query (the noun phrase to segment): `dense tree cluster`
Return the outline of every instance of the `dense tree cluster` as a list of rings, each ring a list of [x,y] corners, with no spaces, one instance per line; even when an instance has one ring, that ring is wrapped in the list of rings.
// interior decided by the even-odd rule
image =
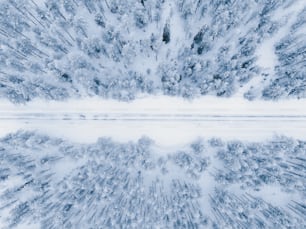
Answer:
[[[294,4],[298,1],[284,0],[280,1],[266,0],[254,0],[248,1],[240,0],[212,1],[184,0],[166,1],[162,0],[148,1],[117,1],[75,0],[45,1],[22,0],[4,0],[0,4],[0,95],[16,103],[27,102],[37,97],[55,100],[61,100],[72,97],[92,96],[96,95],[106,98],[115,98],[121,100],[130,100],[141,94],[163,94],[190,98],[208,94],[226,97],[231,96],[253,78],[262,76],[265,72],[257,63],[256,49],[267,39],[274,36],[285,23],[277,21],[273,16]],[[261,89],[263,98],[272,99],[288,96],[304,97],[304,76],[305,70],[304,51],[305,47],[303,26],[305,23],[303,10],[297,17],[290,30],[274,48],[279,60],[270,84]],[[251,98],[260,96],[247,92],[246,97]]]
[[[32,132],[17,132],[0,139],[0,220],[6,228],[24,227],[28,224],[44,228],[73,228],[77,227],[94,228],[217,228],[299,228],[306,223],[305,212],[306,189],[305,180],[306,142],[284,137],[278,137],[269,142],[247,143],[238,141],[224,142],[219,139],[202,140],[200,139],[177,151],[163,150],[162,154],[150,139],[144,137],[135,142],[119,143],[103,138],[92,144],[73,144],[67,141]],[[277,194],[286,198],[276,204],[270,202],[269,195],[261,191],[277,187]]]
[[[234,193],[217,189],[214,193],[210,198],[211,203],[213,207],[213,212],[216,218],[218,223],[213,223],[213,228],[223,228],[229,225],[233,228],[302,228],[305,223],[305,219],[301,218],[301,219],[293,217],[291,213],[278,207],[272,205],[261,198],[255,197],[249,194],[245,194],[241,196],[238,196]],[[302,209],[304,205],[300,203],[290,203],[293,205],[297,206],[301,205]],[[304,210],[298,213],[303,214]]]
[[[306,44],[305,39],[306,13],[306,6],[303,11],[297,16],[297,20],[290,28],[290,32],[278,42],[275,46],[275,53],[278,58],[278,64],[275,68],[276,75],[269,85],[264,89],[263,93],[263,97],[267,99],[274,99],[290,97],[298,98],[302,98],[306,97]]]
[[[283,138],[276,139],[278,140],[263,145],[261,144],[251,144],[245,145],[240,142],[232,142],[227,145],[227,148],[218,152],[218,158],[222,160],[224,167],[215,175],[218,182],[230,184],[233,183],[240,183],[242,188],[248,188],[260,190],[261,186],[268,184],[276,184],[282,187],[283,191],[290,192],[295,192],[297,191],[305,195],[306,183],[304,182],[306,169],[304,165],[306,157],[306,143],[301,141],[295,142],[289,139]]]

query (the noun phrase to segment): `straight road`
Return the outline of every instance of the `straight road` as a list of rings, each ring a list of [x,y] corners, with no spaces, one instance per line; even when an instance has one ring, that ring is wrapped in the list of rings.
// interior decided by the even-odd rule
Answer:
[[[48,102],[38,101],[25,105],[15,105],[5,102],[0,103],[0,136],[19,130],[34,130],[59,137],[63,137],[78,142],[94,142],[100,137],[111,137],[118,141],[136,140],[144,135],[153,139],[156,143],[164,146],[181,145],[187,144],[199,137],[206,138],[217,137],[228,140],[233,139],[256,141],[266,140],[276,135],[284,135],[306,140],[306,100],[298,100],[277,102],[257,101],[251,102],[235,98],[231,99],[225,99],[207,98],[190,101],[174,98],[162,97],[139,99],[130,103],[96,99],[89,99],[77,101],[55,102]]]

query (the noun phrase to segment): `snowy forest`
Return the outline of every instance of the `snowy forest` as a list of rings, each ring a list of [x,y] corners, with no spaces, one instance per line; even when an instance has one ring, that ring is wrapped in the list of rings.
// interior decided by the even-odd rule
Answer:
[[[230,229],[306,229],[306,0],[0,0],[0,229]]]
[[[191,228],[302,228],[306,223],[306,181],[306,141],[280,136],[265,142],[250,142],[232,141],[226,142],[216,138],[208,139],[197,139],[185,148],[167,152],[157,147],[151,138],[143,137],[136,142],[118,143],[110,139],[101,138],[94,144],[78,144],[33,132],[20,131],[0,139],[0,155],[1,161],[0,182],[8,184],[0,194],[0,220],[5,219],[8,226],[12,227],[29,223],[33,229],[36,223],[42,228]]]
[[[303,0],[172,0],[124,0],[50,0],[46,1],[24,0],[1,0],[0,8],[0,97],[6,98],[15,103],[24,103],[38,97],[50,100],[64,100],[68,98],[75,98],[96,96],[128,101],[147,94],[159,94],[191,98],[209,95],[224,97],[238,95],[251,100],[255,99],[276,100],[290,97],[297,98],[305,97],[306,8]]]

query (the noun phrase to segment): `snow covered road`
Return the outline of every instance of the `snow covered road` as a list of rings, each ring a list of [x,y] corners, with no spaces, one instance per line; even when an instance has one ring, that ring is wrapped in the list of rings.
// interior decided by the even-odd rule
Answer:
[[[129,103],[125,103],[111,100],[89,99],[76,101],[43,103],[39,101],[33,102],[26,106],[1,103],[0,108],[0,136],[19,129],[30,130],[37,130],[43,133],[65,138],[79,142],[94,142],[100,137],[111,137],[119,141],[136,140],[145,134],[156,141],[156,143],[164,146],[181,145],[186,144],[198,137],[218,137],[225,139],[256,140],[260,141],[278,135],[284,135],[306,140],[306,100],[274,102],[256,101],[250,102],[240,99],[228,99],[208,98],[189,101],[168,97],[156,97],[154,98],[145,98]]]

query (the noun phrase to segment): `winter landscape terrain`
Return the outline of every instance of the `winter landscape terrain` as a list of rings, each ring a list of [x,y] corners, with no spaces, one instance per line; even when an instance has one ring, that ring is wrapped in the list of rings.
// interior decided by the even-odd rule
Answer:
[[[216,229],[283,228],[306,229],[306,0],[58,0],[0,0],[0,229],[73,228],[95,229],[114,228],[186,228],[191,229],[212,228]]]
[[[0,224],[1,228],[183,228],[304,228],[306,224],[305,209],[306,193],[306,112],[304,100],[289,100],[281,102],[251,101],[235,98],[229,99],[211,98],[189,101],[162,96],[138,99],[128,103],[111,100],[89,99],[58,102],[33,101],[24,106],[2,101],[0,115]]]

